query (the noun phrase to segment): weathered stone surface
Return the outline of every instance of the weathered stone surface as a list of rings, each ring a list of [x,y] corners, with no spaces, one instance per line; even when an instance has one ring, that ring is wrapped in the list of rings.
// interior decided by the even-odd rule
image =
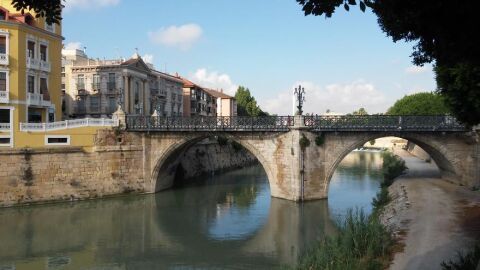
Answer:
[[[99,131],[95,139],[95,146],[92,152],[85,152],[77,148],[59,148],[39,150],[0,150],[0,206],[7,206],[19,203],[26,203],[59,200],[87,199],[132,192],[139,193],[153,193],[172,187],[176,169],[189,147],[206,138],[218,135],[210,132],[183,132],[137,133],[116,130],[114,131]],[[295,201],[327,198],[329,182],[337,166],[348,153],[373,139],[388,136],[397,136],[411,141],[426,151],[439,167],[444,178],[455,183],[472,187],[480,185],[480,145],[475,134],[445,133],[421,133],[339,132],[313,133],[302,127],[296,127],[288,132],[222,132],[221,135],[239,143],[249,151],[262,165],[268,177],[272,196]],[[304,136],[310,141],[310,145],[302,150],[298,141]],[[322,136],[323,143],[319,146],[314,143],[318,136]]]

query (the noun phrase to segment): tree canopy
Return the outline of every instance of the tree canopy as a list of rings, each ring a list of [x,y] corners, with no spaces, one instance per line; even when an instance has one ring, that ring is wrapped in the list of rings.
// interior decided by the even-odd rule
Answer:
[[[400,99],[396,101],[394,105],[388,109],[386,113],[390,115],[443,115],[451,113],[445,102],[444,98],[440,94],[425,92],[407,95]]]
[[[48,23],[56,23],[60,22],[62,18],[61,15],[61,11],[63,7],[62,0],[12,0],[12,4],[17,10],[23,13],[26,11],[32,10],[36,13],[36,17],[45,17]]]
[[[249,89],[245,87],[241,86],[239,86],[236,92],[235,97],[237,104],[237,115],[240,116],[264,116],[268,114],[264,112],[263,112],[258,105],[255,99],[251,94]]]
[[[437,92],[444,96],[447,104],[459,120],[468,124],[476,124],[480,122],[480,39],[476,38],[478,34],[478,12],[480,5],[480,1],[467,0],[463,1],[443,0],[305,0],[296,0],[303,8],[305,15],[313,15],[331,17],[337,8],[342,6],[347,12],[352,7],[358,4],[359,8],[364,11],[368,8],[377,15],[380,28],[395,42],[401,40],[409,42],[416,42],[412,52],[413,63],[417,65],[423,65],[427,63],[434,63],[437,83]]]
[[[364,109],[366,108],[361,107],[363,108],[361,108],[358,110],[353,112],[352,115],[368,115],[368,112]]]

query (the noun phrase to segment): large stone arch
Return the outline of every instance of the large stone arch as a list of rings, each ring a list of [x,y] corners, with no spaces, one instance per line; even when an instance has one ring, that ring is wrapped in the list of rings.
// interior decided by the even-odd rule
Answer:
[[[443,178],[452,182],[460,184],[468,184],[468,180],[464,176],[464,172],[468,169],[464,167],[465,161],[471,154],[471,148],[463,136],[456,134],[444,134],[412,133],[388,132],[383,133],[373,132],[366,132],[362,133],[325,133],[325,152],[327,153],[325,157],[325,177],[324,194],[327,194],[330,181],[338,165],[349,153],[363,145],[370,140],[392,136],[402,138],[412,142],[419,146],[430,155],[437,165]]]
[[[182,156],[188,148],[204,139],[218,135],[214,133],[190,132],[183,134],[180,136],[171,134],[153,135],[150,136],[151,161],[151,174],[150,189],[153,192],[158,192],[169,188],[173,185],[173,181],[175,176],[176,168],[181,160]],[[238,143],[246,149],[254,156],[255,156],[264,169],[267,175],[271,189],[274,182],[274,175],[268,159],[261,151],[246,138],[230,133],[221,133],[220,135]]]

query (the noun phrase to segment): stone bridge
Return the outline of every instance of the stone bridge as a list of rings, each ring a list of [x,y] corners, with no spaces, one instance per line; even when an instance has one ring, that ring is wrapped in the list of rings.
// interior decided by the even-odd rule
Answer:
[[[152,193],[167,189],[172,186],[178,166],[186,150],[192,145],[207,137],[218,136],[225,137],[240,144],[252,153],[262,165],[268,176],[272,196],[295,201],[321,199],[327,197],[329,182],[337,166],[347,154],[371,140],[382,137],[395,136],[411,141],[425,150],[432,158],[439,168],[443,178],[455,183],[471,187],[480,187],[480,147],[477,131],[468,130],[453,118],[448,116],[323,116],[221,117],[160,117],[128,116],[119,119],[125,125],[127,132],[135,138],[133,144],[140,146],[143,152],[141,160],[145,193]],[[301,148],[300,139],[310,144]]]

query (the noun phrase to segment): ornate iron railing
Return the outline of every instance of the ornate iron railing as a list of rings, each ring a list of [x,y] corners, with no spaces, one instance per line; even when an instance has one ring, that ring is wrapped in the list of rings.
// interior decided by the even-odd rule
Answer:
[[[290,126],[293,126],[294,122],[294,118],[291,116],[276,116],[254,117],[235,116],[231,117],[217,117],[213,116],[199,117],[172,117],[150,116],[143,116],[129,115],[126,117],[127,129],[133,131],[288,131]]]
[[[466,127],[451,116],[407,116],[385,115],[343,115],[339,116],[305,116],[304,120],[304,124],[316,131],[465,131]]]

